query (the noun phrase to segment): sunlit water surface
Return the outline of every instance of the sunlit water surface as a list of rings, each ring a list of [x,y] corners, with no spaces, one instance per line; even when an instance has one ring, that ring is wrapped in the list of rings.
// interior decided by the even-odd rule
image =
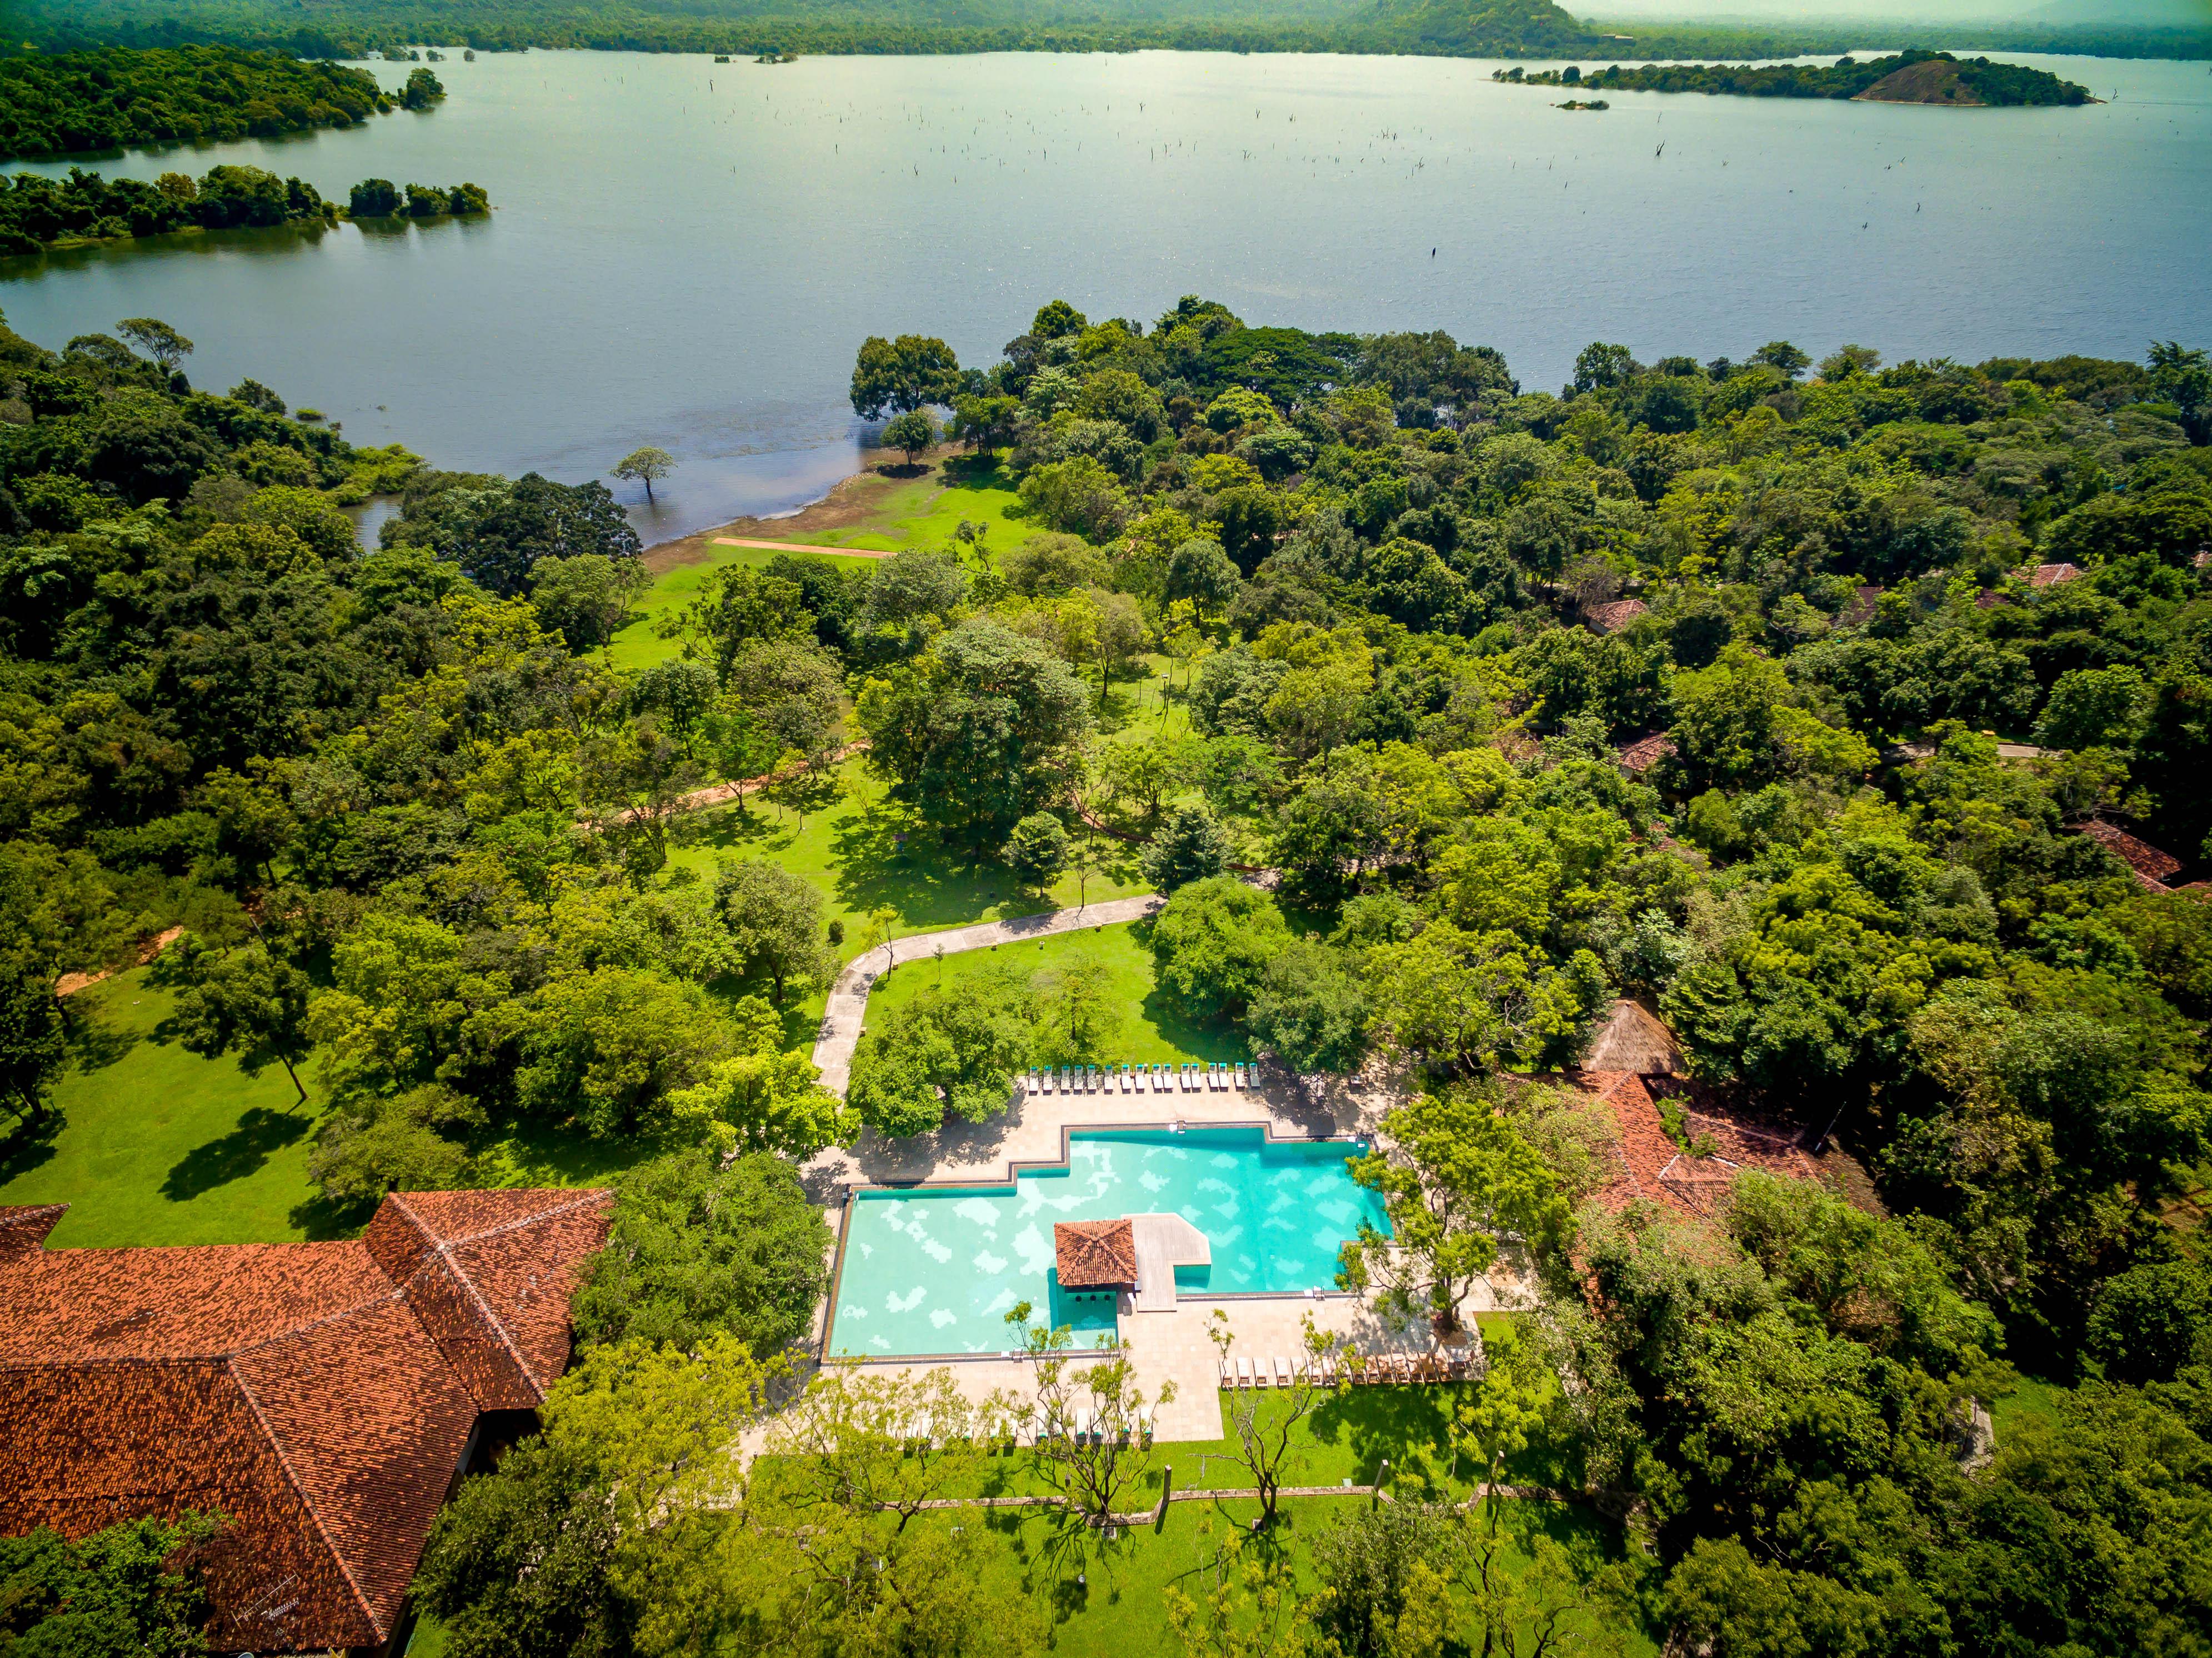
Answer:
[[[140,176],[240,161],[301,175],[338,200],[361,178],[484,185],[500,208],[490,222],[176,238],[0,264],[0,305],[14,327],[50,345],[131,315],[161,315],[198,341],[194,381],[221,389],[249,374],[338,419],[356,442],[403,441],[446,466],[586,478],[645,442],[674,452],[681,466],[641,525],[651,539],[810,500],[850,468],[860,429],[843,396],[855,345],[868,333],[939,333],[968,361],[988,361],[1047,297],[1148,319],[1187,292],[1223,300],[1249,320],[1360,331],[1438,328],[1503,349],[1526,386],[1555,388],[1591,338],[1623,341],[1642,355],[1741,354],[1778,336],[1818,352],[1848,339],[1903,355],[2091,353],[2138,357],[2151,337],[2212,338],[2212,82],[2203,64],[2038,58],[2112,101],[2081,109],[1965,112],[1847,103],[1613,93],[1609,113],[1559,111],[1559,92],[1492,83],[1488,63],[1439,59],[1194,54],[814,58],[773,68],[685,57],[535,52],[438,65],[452,97],[434,112],[382,117],[356,131],[103,159],[94,166]]]

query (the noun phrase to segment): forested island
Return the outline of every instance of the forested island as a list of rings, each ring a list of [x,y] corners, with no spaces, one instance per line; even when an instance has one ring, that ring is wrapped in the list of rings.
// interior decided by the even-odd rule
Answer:
[[[520,1156],[617,1187],[612,1237],[574,1303],[579,1357],[530,1436],[437,1520],[414,1589],[457,1654],[1026,1652],[1078,1620],[1093,1644],[1218,1654],[1257,1623],[1300,1658],[1512,1649],[1532,1626],[1583,1652],[2120,1653],[2184,1649],[2212,1626],[2212,1272],[2203,1246],[2212,1149],[2205,1023],[2212,1015],[2212,372],[2203,351],[1888,363],[1864,345],[1650,360],[1598,341],[1555,394],[1443,333],[1358,335],[1255,325],[1194,295],[1149,322],[1048,304],[985,366],[919,334],[861,343],[851,403],[913,455],[962,444],[946,481],[1010,502],[1006,530],[940,520],[886,556],[733,558],[690,571],[641,659],[615,653],[642,586],[638,537],[605,487],[437,471],[402,450],[360,451],[251,380],[219,396],[189,385],[190,341],[149,317],[49,349],[0,330],[0,1072],[13,1170],[37,1171],[131,1047],[58,987],[106,969],[163,1002],[160,1060],[280,1068],[265,1145],[309,1140],[313,1226],[357,1228],[386,1193],[522,1183]],[[1321,1467],[1376,1494],[1220,1499],[1125,1527],[1165,1494],[1148,1432],[1008,1436],[925,1377],[828,1380],[754,1461],[738,1456],[825,1291],[824,1233],[801,1163],[869,1130],[894,1151],[951,1122],[1000,1123],[1024,1065],[1110,1062],[1127,1022],[1163,1008],[1311,1085],[1388,1088],[1392,1157],[1360,1157],[1405,1245],[1396,1306],[1444,1333],[1510,1223],[1539,1299],[1486,1319],[1484,1367],[1448,1384],[1260,1394],[1285,1429],[1202,1446],[1241,1483]],[[1081,878],[1165,896],[1120,966],[1007,952],[961,979],[916,961],[855,1052],[846,1098],[822,1086],[807,1049],[830,976],[965,894],[1066,893]],[[13,1627],[51,1641],[95,1585],[112,1650],[204,1651],[192,1556],[131,1575],[223,1518],[139,1532],[40,1537],[0,1545]],[[1618,1119],[1576,1065],[1626,997],[1661,1037],[1648,1159],[1697,1197],[1623,1192]],[[372,550],[337,507],[373,489],[401,495]],[[963,1526],[932,1505],[1011,1488],[1036,1503]],[[1363,1293],[1388,1266],[1376,1238],[1345,1252],[1339,1285]],[[1060,1350],[1024,1321],[1040,1378]],[[768,776],[774,807],[720,786]]]
[[[403,191],[386,179],[369,179],[354,186],[345,208],[326,200],[307,182],[248,166],[228,164],[215,167],[197,180],[183,173],[165,173],[152,182],[126,178],[108,179],[74,166],[64,179],[33,174],[0,175],[0,256],[195,229],[258,228],[286,224],[332,223],[341,218],[428,218],[488,213],[492,207],[487,192],[471,182],[446,188],[410,183]]]
[[[1846,56],[1829,65],[1648,64],[1636,69],[1616,64],[1587,73],[1573,64],[1559,70],[1525,72],[1517,67],[1494,71],[1492,79],[1518,83],[1602,89],[1914,103],[1959,107],[2046,106],[2077,106],[2094,100],[2086,88],[2047,71],[1979,58],[1960,59],[1947,52],[1912,52],[1863,61]]]
[[[731,0],[704,6],[665,0],[599,0],[581,7],[538,0],[480,0],[463,14],[428,0],[323,0],[310,12],[284,0],[21,0],[12,11],[21,35],[48,52],[94,45],[170,46],[185,39],[210,39],[314,57],[362,58],[428,43],[480,50],[549,48],[697,52],[748,58],[770,53],[936,53],[1164,50],[1389,53],[1530,57],[1635,53],[1639,58],[1778,58],[1848,51],[1864,39],[1857,26],[1713,25],[1577,18],[1546,0],[1228,0],[1200,8],[1175,0],[1103,0],[1096,5],[1063,6],[1048,0],[969,0],[954,10],[896,0],[850,5],[822,0]],[[2212,58],[2212,29],[2027,21],[1885,26],[1883,33],[1900,46],[1933,50],[1994,49],[2146,58]]]
[[[286,51],[197,45],[150,49],[101,48],[43,56],[0,57],[0,161],[162,143],[231,141],[323,127],[345,128],[392,107],[392,101],[363,70],[331,63],[303,62]]]

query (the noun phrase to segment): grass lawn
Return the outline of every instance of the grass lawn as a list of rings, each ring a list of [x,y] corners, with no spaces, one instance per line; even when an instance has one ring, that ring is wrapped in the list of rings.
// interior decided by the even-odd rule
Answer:
[[[697,838],[670,850],[670,865],[712,877],[718,856],[767,859],[808,881],[824,895],[826,920],[844,920],[848,960],[869,946],[866,917],[879,907],[896,911],[893,937],[1058,908],[1147,890],[1132,850],[1100,836],[1098,853],[1108,864],[1084,883],[1067,874],[1043,895],[1024,889],[1006,865],[940,842],[909,814],[884,799],[884,786],[855,757],[833,770],[821,799],[799,808],[750,798],[744,813],[729,805],[701,817]]]
[[[806,513],[788,521],[756,520],[732,528],[739,537],[781,541],[816,547],[833,556],[840,547],[879,553],[922,548],[943,550],[952,544],[954,531],[963,519],[984,525],[983,550],[994,555],[1013,548],[1029,530],[1006,514],[1019,500],[999,469],[957,456],[910,479],[872,473],[850,481],[842,490],[847,509],[830,515],[843,519],[832,527],[810,528]],[[663,570],[635,604],[633,620],[611,641],[606,659],[617,670],[632,674],[676,655],[678,641],[656,636],[653,626],[659,617],[694,599],[710,574],[737,565],[760,568],[779,555],[773,550],[715,545],[710,534],[702,541],[706,557]]]
[[[661,617],[696,600],[709,577],[726,568],[741,566],[759,568],[781,555],[771,550],[723,546],[709,548],[709,556],[699,562],[680,564],[659,573],[632,606],[632,620],[613,636],[604,659],[621,673],[634,674],[678,656],[681,641],[658,635],[653,629]],[[874,562],[855,559],[852,562]]]
[[[1192,1022],[1174,1010],[1157,987],[1152,954],[1137,938],[1133,924],[1121,924],[1001,946],[998,950],[902,965],[879,981],[870,999],[870,1016],[905,1005],[925,987],[942,984],[956,991],[964,976],[1010,962],[1034,973],[1084,960],[1099,963],[1108,970],[1113,1001],[1130,1011],[1117,1038],[1100,1049],[1102,1062],[1121,1063],[1234,1060],[1249,1058],[1249,1044],[1233,1029]]]
[[[1993,1402],[1990,1412],[1998,1446],[2005,1446],[2015,1436],[2019,1429],[2030,1422],[2050,1423],[2056,1419],[2061,1400],[2067,1390],[2060,1385],[2021,1376],[2014,1391]]]
[[[955,531],[963,520],[981,524],[984,530],[983,549],[993,555],[1008,550],[1032,531],[1007,514],[1019,505],[1019,497],[1000,467],[970,457],[957,457],[913,478],[887,478],[888,487],[872,494],[866,513],[854,525],[813,531],[800,530],[787,538],[809,544],[891,552],[915,548],[943,549],[951,544]]]
[[[186,1052],[161,1028],[173,998],[145,982],[146,969],[137,968],[70,998],[78,1026],[73,1063],[53,1090],[58,1129],[16,1146],[0,1161],[0,1205],[66,1202],[72,1206],[51,1237],[56,1246],[234,1243],[299,1239],[330,1230],[305,1172],[314,1112],[296,1106],[296,1095],[281,1066],[249,1077],[234,1059],[203,1060]]]

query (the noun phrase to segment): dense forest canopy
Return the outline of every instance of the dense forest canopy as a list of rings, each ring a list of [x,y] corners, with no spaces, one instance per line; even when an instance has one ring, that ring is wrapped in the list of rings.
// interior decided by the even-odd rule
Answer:
[[[172,142],[228,141],[324,127],[345,128],[394,106],[367,72],[331,63],[302,63],[285,52],[193,45],[149,50],[98,49],[0,58],[0,161]]]
[[[719,568],[665,626],[671,654],[629,673],[603,652],[638,591],[638,537],[604,487],[435,471],[402,449],[361,450],[251,380],[218,395],[191,386],[191,343],[149,317],[49,349],[0,331],[0,1078],[25,1140],[55,1133],[52,1083],[70,1056],[55,981],[185,929],[155,967],[191,1051],[286,1066],[318,1112],[310,1170],[333,1215],[359,1217],[385,1192],[497,1179],[493,1145],[524,1131],[636,1163],[579,1315],[588,1351],[531,1439],[441,1521],[421,1587],[464,1652],[680,1651],[706,1631],[794,1655],[872,1650],[854,1625],[914,1603],[981,1652],[1030,1644],[996,1533],[907,1526],[858,1473],[795,1495],[664,1484],[635,1449],[702,1438],[678,1468],[739,1470],[725,1448],[822,1291],[823,1236],[797,1165],[866,1127],[896,1138],[1001,1111],[1022,1065],[1111,1058],[1096,985],[1001,964],[872,1023],[841,1101],[815,1075],[805,1010],[847,947],[815,884],[772,857],[696,857],[702,786],[785,768],[795,801],[825,799],[849,737],[908,848],[1045,880],[1093,821],[1133,837],[1142,878],[1170,896],[1145,935],[1161,998],[1308,1074],[1383,1060],[1414,1083],[1367,1171],[1415,1227],[1425,1193],[1472,1181],[1471,1209],[1531,1241],[1547,1297],[1412,1483],[1535,1447],[1628,1532],[1601,1583],[1556,1566],[1477,1594],[1481,1537],[1412,1500],[1301,1545],[1334,1599],[1296,1603],[1298,1651],[1431,1652],[1522,1627],[1549,1595],[1588,1627],[1735,1654],[2175,1651],[2212,1638],[2212,1274],[2200,1230],[2212,1133],[2203,1031],[2212,998],[2212,372],[2203,352],[1889,364],[1865,346],[1651,361],[1594,342],[1556,393],[1522,386],[1498,352],[1439,333],[1366,335],[1260,326],[1194,295],[1148,321],[1048,305],[985,367],[922,335],[865,341],[853,367],[854,410],[947,432],[1021,502],[1018,546],[951,537],[866,564],[788,555]],[[1854,1197],[1745,1172],[1703,1224],[1600,1202],[1614,1154],[1588,1096],[1554,1083],[1620,994],[1664,1014],[1702,1090],[1855,1158]],[[38,1536],[0,1557],[30,1616],[144,1541],[107,1533],[80,1552]],[[1442,1635],[1379,1633],[1355,1588],[1436,1572]],[[1129,727],[1126,683],[1166,660],[1174,724]],[[1443,1271],[1381,1288],[1446,1318],[1465,1270]],[[370,550],[337,507],[374,490],[401,500]],[[1991,1455],[1974,1412],[2015,1396],[2023,1369],[2040,1381]],[[927,1488],[933,1453],[902,1442],[865,1470]],[[151,1624],[182,1604],[166,1582],[138,1590]],[[1680,1154],[1711,1149],[1678,1110]]]
[[[1864,27],[1843,21],[1739,26],[1580,20],[1549,0],[961,0],[945,6],[907,0],[603,0],[581,7],[532,0],[20,0],[11,13],[21,38],[45,52],[92,46],[169,46],[200,39],[292,52],[308,58],[356,58],[424,42],[490,50],[556,47],[727,54],[1143,50],[1407,52],[1471,56],[1634,55],[1640,58],[1828,55],[1864,46]],[[1887,25],[1882,33],[1899,46],[2200,58],[2212,56],[2212,28],[1978,23]]]

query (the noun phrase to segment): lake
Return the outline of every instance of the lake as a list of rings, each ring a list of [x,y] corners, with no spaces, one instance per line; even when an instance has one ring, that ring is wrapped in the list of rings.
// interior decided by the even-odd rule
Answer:
[[[1186,292],[1224,301],[1248,320],[1359,331],[1437,328],[1503,349],[1527,388],[1555,389],[1590,339],[1622,341],[1642,356],[1740,355],[1778,337],[1819,354],[1851,340],[1897,357],[2080,352],[2137,358],[2153,337],[2212,343],[2212,79],[2203,64],[2029,58],[2113,100],[2082,109],[1957,111],[1850,103],[1614,93],[1604,114],[1559,111],[1559,91],[1492,83],[1486,61],[1172,53],[812,58],[775,68],[690,57],[534,52],[439,64],[447,102],[343,131],[100,159],[88,165],[143,177],[239,161],[303,177],[337,200],[361,178],[485,185],[500,210],[489,221],[391,228],[223,233],[0,262],[0,307],[15,329],[50,346],[131,315],[160,315],[198,341],[194,382],[219,390],[249,374],[338,420],[355,442],[403,441],[443,466],[589,478],[637,444],[660,444],[681,464],[640,525],[650,541],[813,498],[851,469],[860,431],[843,396],[855,348],[868,333],[940,333],[969,361],[988,361],[1047,298],[1149,320]],[[394,87],[409,65],[374,66]]]

